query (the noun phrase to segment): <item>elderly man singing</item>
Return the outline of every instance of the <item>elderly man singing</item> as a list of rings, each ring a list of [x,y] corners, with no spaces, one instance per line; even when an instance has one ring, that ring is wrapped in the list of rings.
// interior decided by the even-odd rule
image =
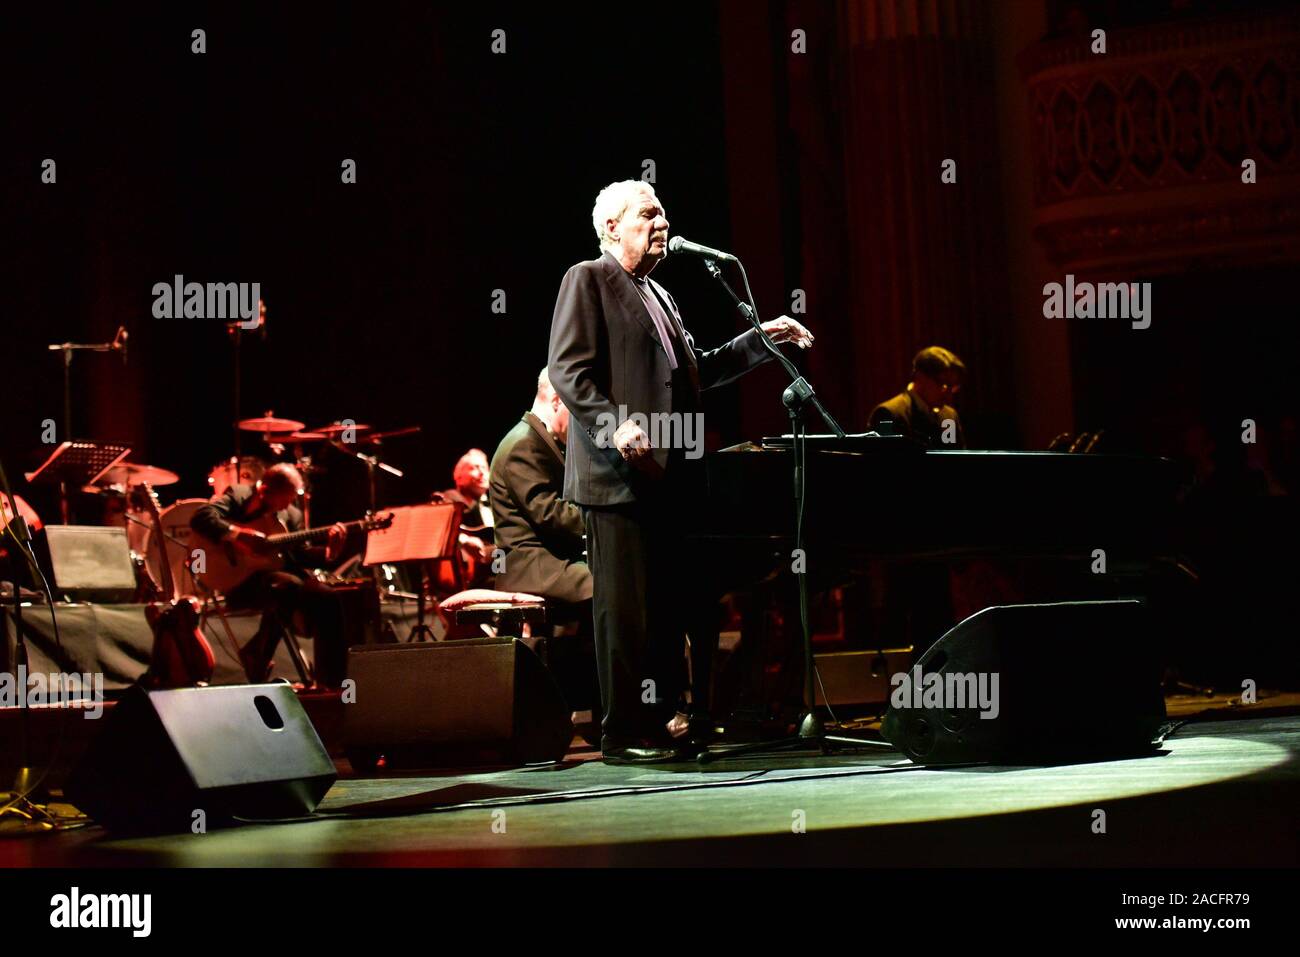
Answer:
[[[675,300],[648,276],[667,253],[669,220],[651,185],[637,180],[609,184],[597,197],[592,218],[602,255],[571,267],[562,280],[553,317],[549,351],[549,378],[574,420],[568,431],[563,497],[581,506],[593,579],[594,626],[603,714],[602,754],[607,763],[655,763],[683,757],[667,730],[684,683],[684,640],[690,622],[698,621],[707,598],[684,542],[704,493],[702,450],[682,438],[703,433],[686,422],[699,423],[702,390],[726,384],[770,358],[753,329],[711,351],[700,351],[684,327]],[[782,316],[763,325],[774,341],[810,347],[813,336],[795,320]]]

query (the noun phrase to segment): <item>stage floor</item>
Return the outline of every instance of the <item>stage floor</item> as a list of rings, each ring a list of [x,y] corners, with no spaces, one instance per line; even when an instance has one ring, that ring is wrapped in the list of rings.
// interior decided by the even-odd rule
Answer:
[[[1192,866],[1294,866],[1300,858],[1295,809],[1300,805],[1300,715],[1274,715],[1184,723],[1151,758],[1041,768],[983,766],[944,770],[917,768],[892,751],[854,756],[756,759],[634,768],[605,766],[593,752],[575,751],[562,766],[434,775],[340,778],[320,808],[323,818],[306,822],[250,825],[206,834],[120,839],[94,828],[0,841],[0,863],[6,866],[178,866],[783,865],[897,866],[928,865]]]

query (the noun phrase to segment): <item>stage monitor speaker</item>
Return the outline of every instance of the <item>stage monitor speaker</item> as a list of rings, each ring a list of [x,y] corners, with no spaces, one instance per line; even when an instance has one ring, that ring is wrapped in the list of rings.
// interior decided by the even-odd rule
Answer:
[[[815,702],[818,707],[829,705],[839,709],[861,705],[879,705],[889,700],[891,676],[906,669],[915,657],[913,649],[908,648],[816,653],[815,664],[819,680],[815,685]]]
[[[344,750],[357,771],[373,769],[382,755],[387,767],[447,767],[489,763],[527,764],[559,761],[566,752],[574,734],[570,710],[553,676],[526,645],[512,638],[356,646],[349,649],[348,678],[354,683],[355,700],[344,705]]]
[[[44,549],[52,572],[51,586],[56,592],[73,600],[86,600],[108,602],[129,602],[134,595],[137,585],[135,569],[131,558],[126,529],[121,527],[103,526],[50,525],[43,528]]]
[[[961,622],[924,653],[891,694],[890,706],[882,725],[882,734],[914,762],[938,765],[977,762],[1049,764],[1151,754],[1154,739],[1165,719],[1159,642],[1153,637],[1149,613],[1141,602],[1122,600],[989,607]]]
[[[134,688],[102,719],[104,726],[64,788],[69,801],[110,830],[147,833],[195,830],[199,820],[208,828],[230,824],[236,819],[269,819],[310,815],[336,779],[336,769],[290,685],[278,683],[150,691]]]

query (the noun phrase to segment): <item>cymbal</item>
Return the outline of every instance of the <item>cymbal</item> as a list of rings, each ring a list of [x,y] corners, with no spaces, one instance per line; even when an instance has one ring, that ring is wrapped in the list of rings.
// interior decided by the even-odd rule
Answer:
[[[264,417],[241,420],[238,424],[239,430],[270,433],[292,433],[305,428],[305,423],[299,421],[266,416]]]
[[[350,429],[356,434],[362,434],[372,431],[372,425],[358,423],[351,425],[345,425],[338,423],[331,423],[331,424],[312,430],[315,432],[324,433],[327,438],[332,438]]]
[[[94,486],[86,486],[87,490],[99,491],[102,486],[126,486],[146,484],[157,487],[173,484],[179,481],[179,476],[172,471],[140,463],[121,462],[106,471],[97,481]]]
[[[301,443],[325,441],[330,437],[326,433],[317,431],[298,431],[285,435],[280,435],[272,436],[270,441],[280,443]]]

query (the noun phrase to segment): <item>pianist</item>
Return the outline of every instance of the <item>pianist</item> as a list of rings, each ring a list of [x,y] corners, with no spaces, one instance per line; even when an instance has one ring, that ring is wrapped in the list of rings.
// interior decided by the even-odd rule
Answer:
[[[951,351],[939,346],[931,346],[920,351],[913,360],[912,379],[901,393],[875,407],[870,417],[870,428],[884,434],[901,434],[915,438],[936,449],[965,449],[965,438],[954,403],[964,381],[966,369],[961,359]]]
[[[642,181],[625,181],[608,186],[597,196],[592,218],[601,251],[598,258],[576,264],[565,275],[557,297],[550,337],[549,378],[573,418],[567,440],[563,496],[582,508],[593,580],[594,627],[602,708],[602,753],[608,763],[649,763],[681,758],[667,729],[684,683],[685,636],[708,603],[698,570],[689,567],[691,550],[684,546],[693,510],[703,498],[703,461],[688,459],[681,448],[656,448],[631,416],[699,414],[701,391],[731,381],[769,358],[752,330],[709,352],[698,349],[685,329],[673,298],[648,276],[667,252],[669,221],[652,187]],[[783,316],[763,326],[776,341],[809,346],[813,336],[796,321]],[[610,436],[600,425],[621,408],[629,411]]]

